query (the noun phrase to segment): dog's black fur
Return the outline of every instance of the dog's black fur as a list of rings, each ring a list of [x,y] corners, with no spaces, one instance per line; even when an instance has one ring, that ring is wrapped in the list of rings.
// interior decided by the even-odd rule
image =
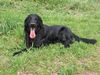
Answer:
[[[36,14],[31,14],[27,16],[24,23],[25,23],[24,27],[25,37],[26,47],[29,48],[32,46],[32,42],[34,47],[38,47],[38,49],[41,45],[45,44],[43,45],[48,45],[50,43],[60,42],[61,43],[65,46],[63,47],[70,47],[70,43],[71,44],[75,41],[73,40],[80,42],[80,41],[91,44],[95,44],[96,42],[96,40],[95,39],[91,39],[81,38],[73,33],[69,28],[59,25],[50,26],[44,25],[42,20],[41,17]],[[34,39],[32,39],[29,37],[30,33],[30,28],[33,27],[34,24],[36,36]],[[21,50],[23,51],[15,52],[14,55],[15,55],[20,53],[24,51],[26,51],[26,49]]]

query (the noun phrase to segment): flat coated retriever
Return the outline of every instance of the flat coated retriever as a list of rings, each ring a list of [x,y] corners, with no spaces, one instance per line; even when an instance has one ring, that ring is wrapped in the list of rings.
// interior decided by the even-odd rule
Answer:
[[[50,26],[46,25],[44,25],[42,20],[40,16],[36,14],[31,14],[27,16],[25,20],[24,25],[25,38],[26,48],[18,52],[15,52],[14,55],[21,53],[24,51],[27,51],[27,49],[33,46],[38,48],[42,45],[49,45],[47,44],[58,42],[63,44],[65,48],[66,47],[70,47],[70,43],[71,44],[75,41],[73,40],[80,42],[80,41],[90,44],[95,44],[96,42],[96,40],[94,39],[81,38],[73,33],[69,28],[59,25]]]

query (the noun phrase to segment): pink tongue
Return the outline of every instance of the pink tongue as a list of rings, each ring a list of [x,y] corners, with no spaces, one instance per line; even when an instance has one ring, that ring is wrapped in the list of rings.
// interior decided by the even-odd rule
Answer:
[[[30,38],[33,39],[36,37],[35,31],[33,30],[31,30],[30,34]]]

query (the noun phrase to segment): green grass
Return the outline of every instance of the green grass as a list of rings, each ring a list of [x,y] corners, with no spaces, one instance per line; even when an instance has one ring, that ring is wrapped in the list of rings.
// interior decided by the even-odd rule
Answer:
[[[100,73],[100,25],[100,1],[98,0],[61,0],[21,0],[0,0],[0,75],[25,75],[30,75],[28,74],[35,75],[84,75],[88,74],[95,75],[99,75]],[[37,48],[33,48],[29,51],[25,53],[21,54],[23,55],[13,57],[12,55],[14,52],[19,50],[19,48],[24,48],[25,46],[24,41],[24,37],[23,26],[25,17],[31,13],[36,13],[40,15],[42,17],[44,24],[54,25],[55,24],[63,25],[69,27],[76,34],[82,37],[91,38],[95,38],[98,42],[94,45],[86,44],[82,42],[78,43],[78,42],[73,43],[70,48],[64,48],[62,44],[59,43],[55,44],[51,44],[48,46],[44,46],[38,49]]]

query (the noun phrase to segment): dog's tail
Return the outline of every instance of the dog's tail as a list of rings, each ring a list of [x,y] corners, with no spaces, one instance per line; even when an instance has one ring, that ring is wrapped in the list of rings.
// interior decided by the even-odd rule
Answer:
[[[74,34],[73,35],[75,39],[75,41],[81,42],[80,41],[90,44],[95,44],[97,41],[94,39],[92,39],[82,38]]]

